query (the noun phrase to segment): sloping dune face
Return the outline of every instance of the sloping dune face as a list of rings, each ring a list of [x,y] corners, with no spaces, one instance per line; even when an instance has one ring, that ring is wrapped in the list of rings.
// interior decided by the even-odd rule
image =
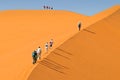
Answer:
[[[48,80],[120,80],[119,74],[120,72],[120,22],[119,24],[120,18],[120,9],[115,12],[102,20],[92,25],[85,29],[84,29],[73,37],[72,37],[63,44],[57,48],[53,51],[51,53],[48,57],[41,61],[38,65],[33,71],[28,78],[28,80],[41,80],[39,79]]]
[[[92,16],[91,15],[89,19],[88,17],[88,23],[86,25],[88,26],[95,23],[95,22],[99,22],[98,21],[103,19],[109,16],[110,15],[111,15],[116,12],[116,11],[120,9],[120,6],[118,5],[114,6],[112,6],[112,7],[101,12]]]
[[[52,38],[55,36],[64,36],[61,34],[65,34],[70,31],[72,32],[71,34],[76,32],[77,30],[77,22],[80,20],[85,19],[85,16],[69,12],[61,11],[29,11],[21,11],[17,10],[19,11],[8,11],[0,12],[0,24],[1,28],[0,30],[1,42],[1,46],[2,46],[0,50],[2,50],[1,53],[7,53],[4,51],[11,51],[11,48],[9,48],[6,46],[14,45],[13,50],[19,45],[19,46],[21,45],[22,46],[30,43],[33,43],[34,40],[40,40],[44,41],[43,37],[45,37],[47,38],[48,36]],[[58,35],[55,35],[56,34]],[[31,41],[32,39],[32,42]],[[12,43],[13,42],[15,43]]]
[[[43,47],[42,48],[43,54],[44,52],[44,44],[52,38],[54,41],[54,46],[61,44],[63,42],[78,31],[77,25],[79,20],[84,22],[87,17],[79,14],[77,14],[70,12],[65,11],[43,10],[38,11],[36,10],[14,10],[12,11],[1,11],[0,14],[0,80],[17,80],[26,73],[26,70],[30,69],[32,64],[32,59],[31,55],[33,51],[34,50],[39,46]],[[24,79],[19,79],[22,80]]]

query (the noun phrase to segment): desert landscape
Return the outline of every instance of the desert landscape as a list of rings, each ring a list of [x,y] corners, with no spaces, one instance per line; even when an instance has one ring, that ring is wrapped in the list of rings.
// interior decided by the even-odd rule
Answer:
[[[0,80],[56,80],[120,80],[119,76],[120,70],[120,62],[119,64],[120,58],[120,23],[119,24],[120,18],[120,5],[118,5],[110,8],[102,12],[92,16],[88,16],[68,11],[62,10],[14,10],[0,11],[0,37],[1,35],[0,41],[1,47],[0,52]],[[39,46],[43,47],[42,48],[42,59],[38,61],[34,66],[32,63],[32,52]],[[54,43],[53,48],[48,51],[48,53],[45,52],[44,47],[45,43],[49,41],[50,39],[54,39]],[[81,30],[79,32],[77,26],[80,21],[82,24]]]

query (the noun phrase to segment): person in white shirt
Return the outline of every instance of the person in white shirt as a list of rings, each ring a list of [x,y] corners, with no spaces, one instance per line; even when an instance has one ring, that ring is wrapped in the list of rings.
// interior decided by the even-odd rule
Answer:
[[[40,59],[42,50],[40,46],[39,46],[36,51],[37,53],[38,59]]]

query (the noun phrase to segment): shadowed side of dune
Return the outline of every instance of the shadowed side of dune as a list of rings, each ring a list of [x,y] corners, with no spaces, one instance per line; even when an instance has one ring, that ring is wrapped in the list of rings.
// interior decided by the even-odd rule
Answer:
[[[30,75],[29,74],[28,80],[41,80],[39,79],[46,80],[120,80],[119,74],[120,72],[120,62],[119,64],[120,58],[120,49],[119,51],[120,45],[120,22],[119,24],[120,18],[120,10],[118,10],[110,16],[94,24],[83,30],[79,33],[71,38],[65,42],[60,46],[53,51],[52,51],[50,55],[42,61],[40,62],[38,62],[38,66],[35,67],[35,68]]]

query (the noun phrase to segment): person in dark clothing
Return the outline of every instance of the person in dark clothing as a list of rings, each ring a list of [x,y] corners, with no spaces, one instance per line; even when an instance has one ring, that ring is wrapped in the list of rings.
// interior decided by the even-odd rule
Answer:
[[[46,7],[44,4],[43,8],[45,9]]]
[[[47,9],[50,7],[46,6],[46,10]]]
[[[78,26],[79,32],[81,28],[81,23],[79,23]]]
[[[33,64],[35,64],[37,60],[37,52],[34,50],[33,54],[32,52]]]
[[[53,7],[51,7],[51,10],[53,10]]]
[[[49,43],[50,47],[51,49],[53,45],[53,39],[51,39]]]

